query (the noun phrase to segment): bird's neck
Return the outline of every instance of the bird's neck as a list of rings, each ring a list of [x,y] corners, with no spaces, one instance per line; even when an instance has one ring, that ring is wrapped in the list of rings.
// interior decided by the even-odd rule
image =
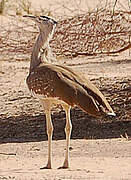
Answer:
[[[49,44],[48,40],[45,35],[44,35],[41,33],[40,33],[37,39],[35,44],[34,45],[31,56],[30,68],[30,72],[36,68],[36,67],[40,65],[40,63],[45,62],[47,62],[46,56],[47,56],[49,49]]]

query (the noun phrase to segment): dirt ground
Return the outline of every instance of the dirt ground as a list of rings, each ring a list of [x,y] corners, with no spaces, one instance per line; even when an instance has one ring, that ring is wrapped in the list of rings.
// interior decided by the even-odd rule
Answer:
[[[40,170],[40,168],[46,164],[47,156],[47,138],[45,126],[45,120],[44,111],[38,100],[33,98],[27,88],[25,81],[27,74],[28,74],[29,62],[25,61],[13,62],[5,61],[1,61],[0,84],[0,113],[1,111],[0,120],[0,179],[35,179],[116,179],[125,179],[131,179],[131,152],[130,154],[131,146],[130,140],[131,134],[131,105],[130,101],[131,75],[131,60],[127,53],[119,56],[101,57],[97,57],[93,58],[89,57],[72,59],[62,62],[76,69],[80,70],[89,77],[92,81],[103,93],[107,98],[117,115],[117,117],[112,119],[105,118],[100,120],[98,120],[89,116],[77,108],[71,110],[71,115],[73,127],[70,154],[70,169],[66,170],[58,170],[57,168],[62,165],[62,161],[64,160],[65,146],[65,136],[64,132],[65,120],[65,114],[61,107],[53,107],[52,117],[54,126],[53,145],[53,170]],[[125,137],[127,133],[128,138],[121,138]]]
[[[25,82],[29,68],[29,61],[21,60],[17,61],[16,54],[14,58],[10,60],[6,59],[0,55],[0,180],[12,179],[19,180],[70,180],[68,179],[85,180],[89,179],[98,180],[131,180],[131,59],[130,52],[127,51],[119,55],[111,56],[79,57],[61,61],[59,62],[83,72],[101,91],[106,97],[117,116],[114,118],[110,118],[106,117],[102,119],[96,119],[86,114],[76,107],[71,110],[71,116],[73,128],[71,136],[70,155],[70,169],[56,169],[61,166],[63,162],[65,153],[65,135],[64,131],[65,123],[65,113],[60,106],[56,107],[53,107],[52,112],[53,125],[54,125],[52,161],[52,170],[40,170],[40,167],[46,166],[47,156],[47,140],[45,118],[44,111],[38,99],[33,98],[30,93]],[[89,10],[95,3],[83,0],[78,2],[84,2]],[[59,7],[60,3],[55,3],[54,9],[62,11]],[[31,1],[38,7],[42,0],[35,1]],[[120,3],[125,2],[128,4],[128,0],[124,0]],[[49,4],[43,4],[47,9]],[[4,24],[9,22],[4,20]],[[101,1],[95,1],[97,4]],[[51,4],[52,0],[48,0]]]

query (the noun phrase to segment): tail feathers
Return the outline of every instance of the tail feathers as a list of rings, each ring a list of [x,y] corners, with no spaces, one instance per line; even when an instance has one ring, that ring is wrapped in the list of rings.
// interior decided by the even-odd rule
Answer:
[[[87,113],[95,117],[101,117],[101,113],[96,103],[93,98],[89,95],[85,93],[83,92],[85,91],[78,91],[76,97],[76,102],[75,104]]]
[[[95,105],[96,105],[99,112],[99,115],[100,113],[102,117],[103,115],[110,116],[116,116],[116,115],[113,111],[113,110],[104,96],[90,81],[88,81],[89,85],[87,86],[83,85],[85,86],[83,86],[87,93],[93,100]]]
[[[108,111],[110,113],[114,112],[113,111],[111,107],[106,99],[102,93],[90,82],[88,82],[90,86],[86,87],[88,86],[84,86],[85,89],[90,96],[94,99],[101,110],[103,112],[106,114],[108,114]]]
[[[111,107],[108,110],[100,104],[99,104],[97,100],[88,94],[84,92],[86,91],[78,91],[76,96],[76,100],[77,104],[76,105],[78,106],[87,113],[95,117],[96,117],[100,118],[98,117],[109,116],[116,116],[116,115],[113,111]]]
[[[115,118],[116,114],[114,112],[110,112],[106,114],[109,116],[114,116]]]

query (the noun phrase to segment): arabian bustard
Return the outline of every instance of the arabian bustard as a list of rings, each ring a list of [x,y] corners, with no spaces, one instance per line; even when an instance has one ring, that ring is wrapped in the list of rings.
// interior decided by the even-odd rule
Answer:
[[[47,53],[49,48],[49,42],[52,37],[55,27],[57,23],[52,19],[48,17],[44,16],[36,17],[38,16],[30,16],[26,15],[24,16],[34,21],[39,28],[39,35],[33,49],[31,56],[30,69],[29,74],[27,78],[27,84],[30,91],[37,97],[42,101],[45,112],[46,117],[46,121],[48,140],[48,160],[47,165],[43,168],[51,169],[51,150],[53,127],[51,117],[51,108],[52,104],[61,104],[64,109],[66,113],[66,124],[65,128],[66,138],[66,150],[65,159],[62,168],[69,168],[69,150],[70,138],[72,126],[70,118],[70,111],[71,107],[76,106],[80,107],[84,111],[89,114],[96,117],[101,117],[103,114],[115,116],[115,114],[105,98],[99,90],[84,76],[78,72],[75,71],[70,68],[63,65],[53,64],[49,63],[46,58]]]

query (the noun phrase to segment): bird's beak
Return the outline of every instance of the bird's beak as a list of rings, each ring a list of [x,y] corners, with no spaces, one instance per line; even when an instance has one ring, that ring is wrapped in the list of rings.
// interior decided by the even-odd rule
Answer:
[[[25,15],[23,17],[30,19],[36,22],[37,20],[37,16]]]

